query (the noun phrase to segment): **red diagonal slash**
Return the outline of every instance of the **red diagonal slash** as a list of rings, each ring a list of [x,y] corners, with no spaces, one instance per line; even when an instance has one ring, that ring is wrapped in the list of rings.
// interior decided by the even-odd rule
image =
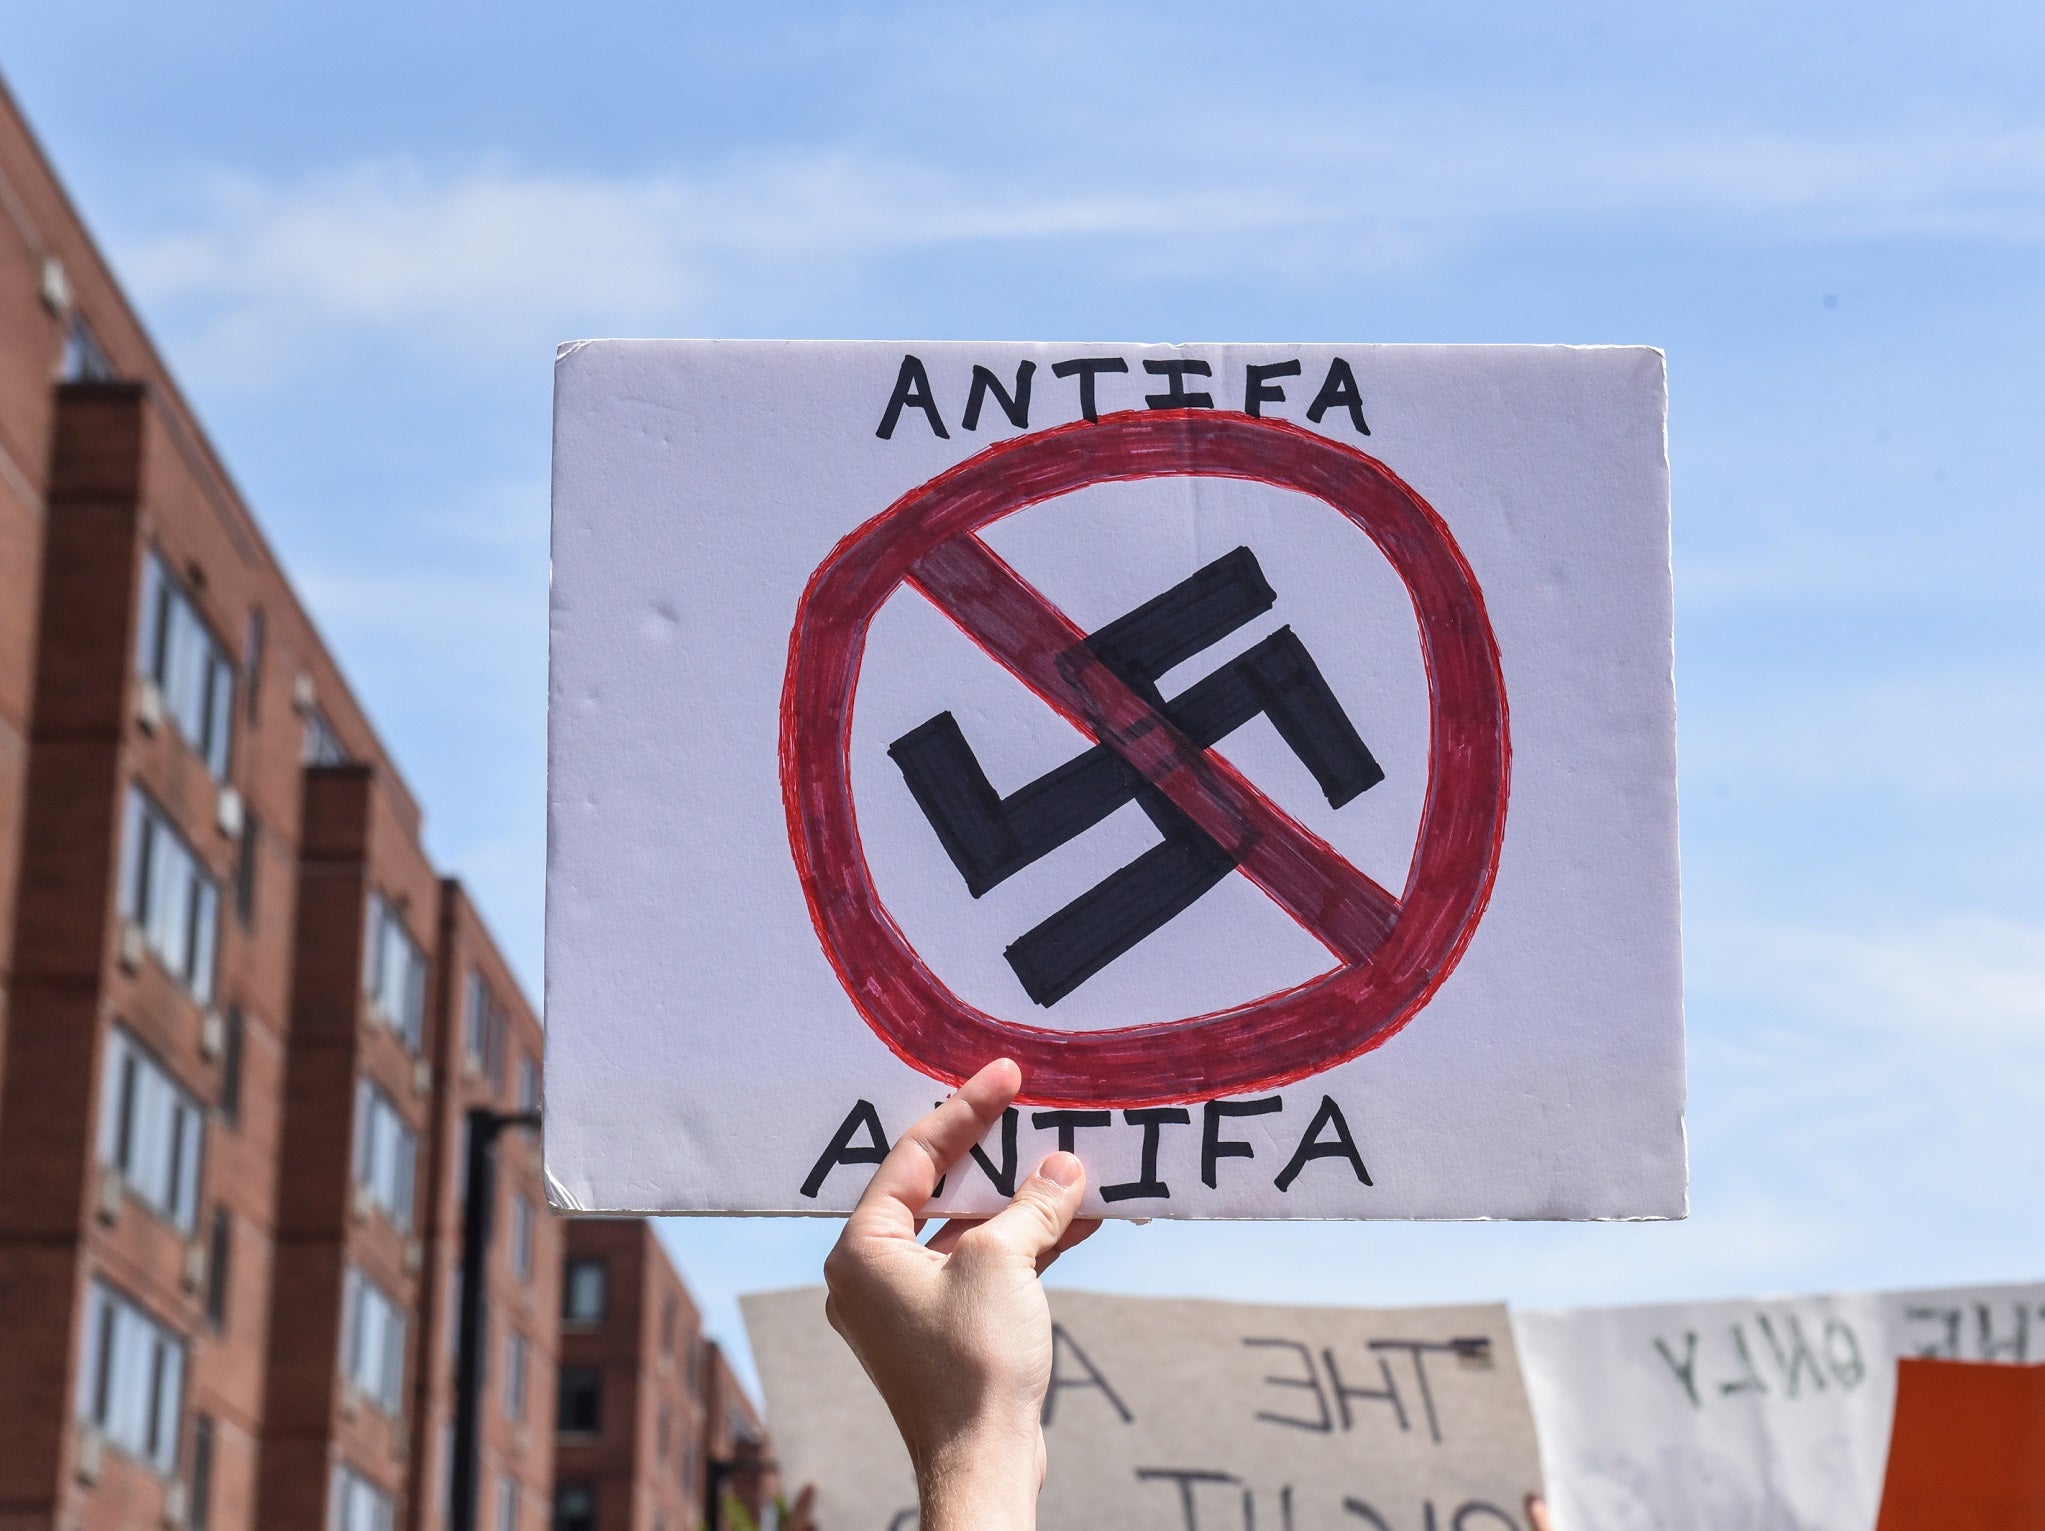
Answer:
[[[1275,1088],[1377,1047],[1427,1003],[1467,947],[1497,875],[1509,786],[1510,734],[1498,651],[1475,577],[1434,509],[1378,461],[1298,427],[1208,409],[1111,415],[997,443],[916,488],[844,538],[815,571],[797,606],[783,688],[780,763],[791,854],[820,943],[846,994],[882,1041],[910,1065],[955,1083],[1004,1053],[1023,1065],[1028,1099],[1039,1104],[1148,1106]],[[1332,969],[1278,993],[1180,1020],[1078,1031],[998,1018],[962,1000],[932,971],[884,906],[860,841],[850,762],[854,693],[871,620],[905,581],[915,586],[1054,709],[1125,757],[1232,855],[1251,878],[1339,957]],[[985,546],[977,534],[1004,515],[1090,485],[1171,475],[1247,479],[1315,497],[1373,540],[1411,593],[1428,677],[1430,738],[1427,798],[1405,887],[1395,899],[1279,810],[1218,755],[1198,748],[1094,659],[1074,625]]]
[[[1114,749],[1236,859],[1247,876],[1343,962],[1353,964],[1368,958],[1385,941],[1400,911],[1395,897],[1288,815],[1217,754],[1201,749],[1137,695],[1084,647],[1084,633],[975,534],[964,532],[932,548],[913,564],[908,579],[981,647],[1085,733]]]

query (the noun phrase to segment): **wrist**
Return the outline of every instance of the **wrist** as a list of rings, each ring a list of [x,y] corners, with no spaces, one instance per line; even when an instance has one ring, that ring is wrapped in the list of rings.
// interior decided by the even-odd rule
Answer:
[[[920,1531],[1033,1531],[1042,1473],[1040,1438],[1034,1427],[1028,1429],[983,1427],[962,1432],[916,1455],[915,1464],[920,1500]]]

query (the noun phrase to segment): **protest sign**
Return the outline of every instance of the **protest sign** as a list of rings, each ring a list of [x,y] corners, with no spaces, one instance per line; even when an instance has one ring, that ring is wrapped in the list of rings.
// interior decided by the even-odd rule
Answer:
[[[564,348],[557,367],[549,777],[547,1167],[558,1206],[587,1211],[843,1212],[891,1140],[958,1080],[1003,1054],[1022,1064],[1024,1099],[943,1189],[939,1208],[987,1211],[1054,1146],[1072,1147],[1090,1167],[1087,1214],[1151,1217],[1601,1217],[1681,1215],[1685,1186],[1664,382],[1660,353],[1638,348],[593,342]]]
[[[1904,1359],[1901,1366],[1877,1531],[2045,1531],[2045,1364],[2020,1367],[1963,1361]]]
[[[1053,1290],[1054,1367],[1042,1417],[1049,1463],[1037,1523],[1048,1528],[1126,1527],[1133,1531],[1291,1531],[1338,1524],[1362,1531],[1525,1531],[1524,1498],[1539,1490],[1538,1454],[1509,1321],[1503,1306],[1376,1310],[1290,1307],[1108,1296]],[[742,1302],[784,1483],[816,1485],[816,1523],[830,1531],[908,1531],[916,1525],[916,1489],[906,1454],[883,1402],[825,1316],[821,1288],[747,1296]]]
[[[1716,1526],[1752,1526],[1794,1531],[1869,1531],[1876,1525],[1900,1357],[2019,1363],[2045,1359],[2045,1286],[2015,1286],[1514,1314],[1534,1406],[1556,1524],[1570,1531],[1699,1531]]]

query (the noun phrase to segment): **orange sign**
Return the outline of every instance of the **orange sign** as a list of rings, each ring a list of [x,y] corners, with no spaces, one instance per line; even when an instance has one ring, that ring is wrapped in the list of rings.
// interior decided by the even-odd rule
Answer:
[[[2045,1367],[1905,1358],[1899,1364],[1898,1389],[1884,1491],[1876,1531],[2045,1531]]]

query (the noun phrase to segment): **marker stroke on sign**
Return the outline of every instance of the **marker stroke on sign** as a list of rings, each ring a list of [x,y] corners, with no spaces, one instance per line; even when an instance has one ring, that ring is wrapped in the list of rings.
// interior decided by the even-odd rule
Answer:
[[[1122,748],[1104,742],[1003,798],[995,792],[952,714],[945,711],[895,741],[888,752],[975,899],[1134,801],[1150,819],[1163,841],[1047,918],[1006,949],[1005,955],[1032,1000],[1049,1007],[1186,910],[1232,871],[1238,860],[1137,769]],[[1310,655],[1290,627],[1280,628],[1167,703],[1158,694],[1155,680],[1272,607],[1276,599],[1253,554],[1243,546],[1089,636],[1056,662],[1069,675],[1099,661],[1162,720],[1182,730],[1194,750],[1204,750],[1262,713],[1308,768],[1331,806],[1340,808],[1382,780],[1384,775]]]
[[[819,941],[851,1000],[880,1038],[912,1067],[954,1083],[1004,1053],[1022,1064],[1028,1098],[1036,1104],[1154,1106],[1262,1090],[1319,1072],[1382,1043],[1426,1004],[1468,946],[1496,876],[1508,794],[1510,748],[1502,668],[1479,586],[1443,521],[1417,494],[1374,458],[1289,423],[1192,407],[1111,415],[997,443],[913,491],[842,540],[812,577],[797,608],[782,699],[781,768],[791,850]],[[1083,733],[1110,748],[1335,956],[1335,968],[1291,989],[1205,1016],[1091,1032],[1065,1032],[999,1019],[964,1003],[935,977],[882,905],[859,841],[849,759],[853,693],[868,626],[886,599],[908,583]],[[1376,542],[1412,595],[1429,683],[1430,768],[1421,825],[1405,889],[1395,898],[1287,815],[1222,758],[1204,749],[1086,646],[1086,636],[976,535],[1002,516],[1093,484],[1164,476],[1210,476],[1258,481],[1320,498]]]

